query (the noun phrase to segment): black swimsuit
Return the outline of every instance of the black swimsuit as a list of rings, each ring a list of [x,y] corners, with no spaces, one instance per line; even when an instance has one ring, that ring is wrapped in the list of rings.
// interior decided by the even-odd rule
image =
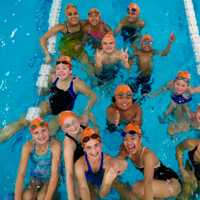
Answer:
[[[73,81],[75,78],[71,81],[69,88],[65,91],[60,89],[56,86],[58,79],[59,78],[57,78],[50,89],[51,97],[50,95],[49,101],[51,109],[53,115],[56,115],[63,111],[68,110],[72,110],[74,106],[75,100],[77,96],[73,89]]]
[[[189,158],[194,169],[194,172],[197,179],[200,180],[200,162],[195,161],[194,158],[195,151],[197,150],[197,145],[193,150],[189,151],[188,154]]]
[[[84,155],[84,152],[80,142],[79,142],[73,137],[67,133],[65,133],[65,136],[69,138],[74,141],[75,145],[76,143],[76,148],[74,154],[74,163],[82,156]]]

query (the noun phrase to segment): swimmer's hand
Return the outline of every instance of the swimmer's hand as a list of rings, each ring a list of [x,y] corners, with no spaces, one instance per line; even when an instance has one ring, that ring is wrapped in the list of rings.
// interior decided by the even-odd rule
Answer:
[[[51,58],[50,54],[47,54],[44,59],[45,63],[48,64],[50,63],[52,59]]]
[[[96,67],[100,68],[102,65],[103,58],[103,54],[102,54],[101,50],[97,49],[96,51],[95,58],[96,63]]]
[[[116,110],[112,117],[112,123],[116,126],[118,126],[120,121],[120,114],[118,110]]]
[[[171,43],[175,41],[175,36],[173,32],[170,34],[169,42],[170,40],[170,44]]]
[[[126,68],[130,68],[129,62],[128,49],[127,47],[124,51],[124,49],[121,49],[121,60],[123,61]]]

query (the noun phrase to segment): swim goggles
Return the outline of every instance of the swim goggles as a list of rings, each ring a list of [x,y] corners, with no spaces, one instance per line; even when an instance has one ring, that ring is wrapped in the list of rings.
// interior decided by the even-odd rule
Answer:
[[[129,98],[132,98],[132,93],[119,93],[115,96],[122,98],[123,97]]]
[[[67,65],[72,66],[71,63],[70,63],[66,61],[58,61],[60,60],[56,61],[56,65],[63,64]]]
[[[134,14],[135,15],[137,11],[137,9],[135,8],[127,8],[128,15],[129,14]]]
[[[36,124],[34,124],[29,127],[31,132],[37,129],[37,128],[44,127],[48,127],[48,123],[44,121],[42,121]]]
[[[121,132],[121,136],[124,137],[128,134],[129,134],[135,138],[136,138],[137,135],[139,135],[137,132],[132,130],[132,131],[127,132],[123,131]]]
[[[68,16],[77,16],[78,14],[78,12],[76,11],[72,12],[68,12],[67,15]]]
[[[152,45],[152,41],[146,40],[144,41],[143,42],[144,47],[145,46],[149,46]]]

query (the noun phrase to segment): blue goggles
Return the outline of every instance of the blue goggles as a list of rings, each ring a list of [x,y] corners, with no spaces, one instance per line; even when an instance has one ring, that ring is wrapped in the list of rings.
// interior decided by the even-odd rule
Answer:
[[[146,40],[147,41],[143,41],[143,45],[145,46],[149,46],[152,45],[152,41]]]
[[[137,10],[136,8],[127,8],[128,15],[129,14],[136,14]]]
[[[128,134],[129,134],[135,138],[137,138],[135,137],[139,134],[138,133],[134,131],[130,131],[128,132],[122,131],[121,134],[122,137],[124,137]]]

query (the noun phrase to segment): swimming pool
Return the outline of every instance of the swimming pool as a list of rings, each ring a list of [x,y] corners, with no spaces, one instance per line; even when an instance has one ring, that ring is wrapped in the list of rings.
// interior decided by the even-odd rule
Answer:
[[[15,120],[25,112],[29,106],[35,105],[39,99],[36,94],[36,88],[35,84],[40,66],[42,62],[43,55],[39,46],[39,37],[48,29],[48,17],[50,8],[52,1],[42,0],[31,1],[19,0],[17,1],[9,0],[2,3],[0,9],[1,13],[0,24],[3,28],[0,32],[0,51],[2,67],[0,69],[0,97],[1,101],[0,108],[0,121],[1,127],[10,122]],[[178,70],[189,70],[192,75],[192,84],[199,85],[199,79],[196,70],[194,57],[188,31],[188,27],[185,14],[183,2],[178,0],[169,0],[164,3],[159,0],[141,0],[135,2],[141,7],[141,16],[144,20],[146,25],[142,33],[150,33],[154,39],[154,48],[162,50],[167,43],[170,32],[174,32],[177,38],[169,55],[163,58],[157,57],[154,59],[153,84],[153,89],[157,88],[173,78]],[[166,131],[167,127],[158,123],[157,116],[164,111],[169,101],[169,94],[165,94],[156,98],[146,100],[143,104],[143,117],[144,143],[157,153],[159,158],[165,163],[177,170],[177,163],[175,160],[175,145],[188,136],[199,136],[194,131],[187,133],[181,134],[173,139],[169,138]],[[6,143],[0,145],[0,152],[1,156],[0,161],[0,170],[3,175],[0,180],[0,199],[5,198],[6,194],[13,191],[19,159],[22,144],[29,138],[28,129],[24,129]],[[87,18],[87,11],[92,7],[97,7],[102,13],[102,17],[113,29],[122,17],[126,14],[126,7],[130,1],[122,0],[99,1],[95,0],[91,1],[80,0],[78,1],[74,0],[69,2],[76,4],[81,14],[82,19]],[[105,122],[104,119],[106,107],[110,104],[111,98],[105,94],[99,98],[98,102],[94,109],[94,112],[101,127],[105,143],[105,151],[115,155],[119,144],[118,135],[109,135],[103,131]],[[81,104],[80,107],[75,106],[78,113],[82,110],[84,97],[79,97],[77,104]],[[63,1],[60,21],[64,21],[64,7],[69,1]],[[195,95],[191,107],[194,109],[198,103],[199,95]],[[199,2],[194,0],[196,14],[200,12]],[[86,75],[75,70],[76,73],[86,80]],[[135,179],[134,171],[129,179]],[[118,198],[114,196],[108,199]],[[119,37],[118,44],[121,45]],[[65,188],[61,187],[62,192]],[[99,93],[97,88],[95,92]],[[200,23],[199,16],[198,23]]]

